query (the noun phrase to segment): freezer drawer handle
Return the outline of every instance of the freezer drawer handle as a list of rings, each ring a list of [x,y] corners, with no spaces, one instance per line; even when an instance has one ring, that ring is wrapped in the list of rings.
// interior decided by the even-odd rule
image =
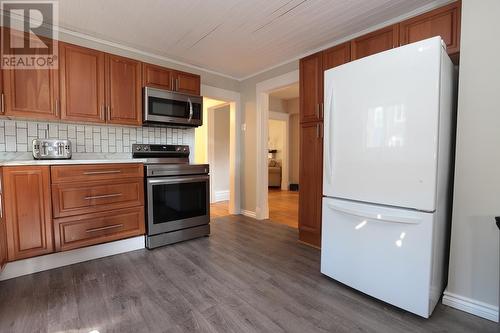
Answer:
[[[327,204],[330,209],[346,214],[359,217],[377,221],[394,223],[411,224],[419,224],[421,221],[421,219],[409,217],[394,216],[383,214],[369,213],[365,212],[361,212],[338,206],[333,204]]]

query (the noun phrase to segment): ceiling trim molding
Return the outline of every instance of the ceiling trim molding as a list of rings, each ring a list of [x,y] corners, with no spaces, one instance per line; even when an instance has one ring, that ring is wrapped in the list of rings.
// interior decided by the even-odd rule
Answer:
[[[386,21],[345,37],[332,41],[317,48],[310,50],[292,58],[247,76],[237,79],[241,82],[277,68],[315,53],[329,48],[343,43],[358,37],[385,27],[405,20],[419,15],[432,10],[457,1],[458,0],[436,0],[426,5],[418,8],[412,11]]]

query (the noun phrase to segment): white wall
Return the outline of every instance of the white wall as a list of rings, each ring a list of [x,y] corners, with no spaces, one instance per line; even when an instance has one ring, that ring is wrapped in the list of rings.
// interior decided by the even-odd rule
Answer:
[[[275,158],[283,163],[283,156],[285,147],[286,133],[286,122],[281,120],[269,119],[268,128],[268,146],[270,150],[274,149],[278,151],[275,155]]]
[[[289,122],[290,129],[290,133],[289,137],[290,143],[290,183],[295,184],[299,184],[299,178],[300,144],[300,114],[290,114],[290,124]]]
[[[213,114],[214,124],[214,145],[213,149],[214,153],[214,159],[211,164],[211,173],[212,189],[213,193],[212,198],[217,201],[229,199],[229,183],[230,179],[229,164],[230,125],[230,108],[228,104],[222,107],[213,109],[214,115]]]
[[[453,296],[465,297],[475,302],[483,302],[482,306],[498,312],[499,294],[499,231],[494,224],[494,216],[500,215],[500,46],[498,40],[500,33],[500,0],[462,0],[462,22],[457,141],[454,199],[449,277],[447,293]]]

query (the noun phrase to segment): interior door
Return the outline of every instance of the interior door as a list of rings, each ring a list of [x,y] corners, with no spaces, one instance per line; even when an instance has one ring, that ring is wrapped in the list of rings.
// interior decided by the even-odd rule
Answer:
[[[141,76],[141,63],[138,61],[114,55],[107,54],[106,59],[107,101],[108,113],[106,117],[108,123],[131,125],[142,125],[142,99]]]
[[[325,196],[431,211],[435,211],[435,198],[437,159],[441,46],[439,37],[426,41],[401,47],[392,51],[375,55],[334,68],[325,72],[326,98],[325,126],[324,177],[323,192]]]
[[[61,110],[61,118],[67,120],[104,123],[105,119],[105,56],[103,52],[65,43],[60,43],[60,60],[59,64],[60,68]]]

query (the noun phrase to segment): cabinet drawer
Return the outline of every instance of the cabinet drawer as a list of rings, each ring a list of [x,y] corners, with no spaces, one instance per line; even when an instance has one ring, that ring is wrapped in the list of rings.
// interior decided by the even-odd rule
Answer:
[[[51,177],[52,183],[73,182],[83,182],[95,180],[108,180],[128,178],[143,178],[143,164],[133,164],[116,164],[76,165],[54,166],[51,167]]]
[[[144,204],[144,185],[142,177],[128,180],[96,181],[84,183],[65,183],[52,185],[53,213],[53,217],[63,217],[96,212],[114,209],[138,206]]]
[[[66,218],[54,219],[54,231],[56,251],[63,251],[82,247],[97,244],[121,239],[144,234],[145,228],[144,211],[143,207],[132,208],[82,215]]]

